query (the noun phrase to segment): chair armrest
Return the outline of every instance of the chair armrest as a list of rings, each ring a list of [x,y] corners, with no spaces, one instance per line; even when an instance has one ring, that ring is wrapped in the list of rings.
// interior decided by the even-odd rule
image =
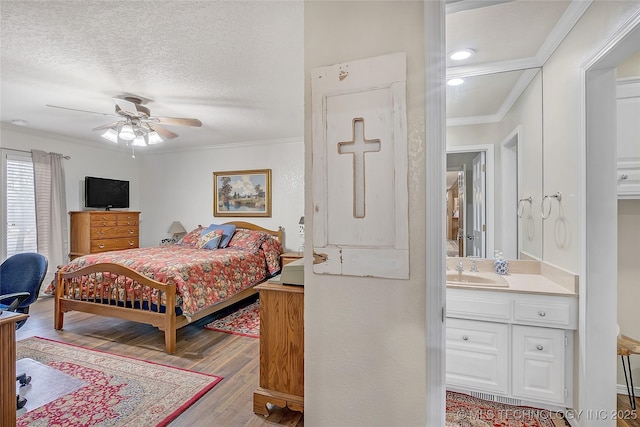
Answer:
[[[7,311],[15,311],[18,306],[24,301],[30,297],[30,293],[28,292],[19,292],[15,293],[2,295],[0,295],[0,301],[11,298],[17,298],[8,306]]]

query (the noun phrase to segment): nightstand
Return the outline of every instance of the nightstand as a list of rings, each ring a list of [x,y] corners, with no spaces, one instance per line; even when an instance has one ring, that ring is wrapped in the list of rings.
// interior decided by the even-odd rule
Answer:
[[[303,253],[297,252],[288,252],[280,255],[281,265],[283,266],[289,263],[297,260],[303,258]]]

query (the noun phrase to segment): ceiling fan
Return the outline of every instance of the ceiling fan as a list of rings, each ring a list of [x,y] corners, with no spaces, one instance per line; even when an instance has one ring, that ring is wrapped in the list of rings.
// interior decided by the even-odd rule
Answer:
[[[199,119],[187,118],[161,117],[152,116],[148,107],[144,106],[141,98],[130,96],[120,98],[114,97],[115,109],[115,114],[110,114],[51,105],[46,106],[62,109],[118,117],[116,121],[94,128],[93,131],[105,130],[101,137],[116,143],[123,141],[133,146],[145,146],[159,143],[166,139],[173,139],[179,135],[159,125],[172,125],[201,127],[202,123]]]

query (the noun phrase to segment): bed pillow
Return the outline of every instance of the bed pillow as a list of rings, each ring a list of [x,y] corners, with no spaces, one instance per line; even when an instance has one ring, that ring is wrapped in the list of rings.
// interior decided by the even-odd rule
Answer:
[[[204,228],[205,227],[199,226],[180,239],[176,244],[179,245],[197,248],[198,242],[201,236],[201,233]]]
[[[228,247],[245,250],[250,252],[257,253],[265,239],[269,237],[267,233],[255,230],[241,229],[237,229],[233,235],[228,245]]]
[[[207,231],[220,230],[223,232],[222,239],[220,243],[219,248],[223,248],[227,247],[233,235],[236,230],[236,226],[231,224],[211,224],[207,229]]]
[[[219,246],[223,237],[223,231],[218,229],[209,232],[208,229],[201,232],[201,236],[198,242],[198,248],[203,249],[208,249],[213,250],[218,249]]]
[[[281,242],[275,238],[271,236],[267,237],[261,245],[266,261],[268,270],[271,276],[279,272],[281,268],[280,265],[280,256],[283,252],[283,248]]]

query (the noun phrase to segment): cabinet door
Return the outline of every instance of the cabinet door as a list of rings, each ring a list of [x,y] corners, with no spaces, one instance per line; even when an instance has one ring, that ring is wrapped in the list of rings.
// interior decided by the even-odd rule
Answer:
[[[565,331],[558,329],[513,325],[512,333],[513,345],[512,377],[513,385],[513,396],[538,400],[556,403],[564,403],[565,399]]]
[[[619,198],[640,198],[640,120],[637,119],[640,115],[640,82],[619,82],[617,89],[617,146],[618,168],[617,177]]]
[[[461,386],[473,389],[504,394],[508,393],[508,325],[496,323],[448,318],[446,330],[446,383],[450,385]]]

